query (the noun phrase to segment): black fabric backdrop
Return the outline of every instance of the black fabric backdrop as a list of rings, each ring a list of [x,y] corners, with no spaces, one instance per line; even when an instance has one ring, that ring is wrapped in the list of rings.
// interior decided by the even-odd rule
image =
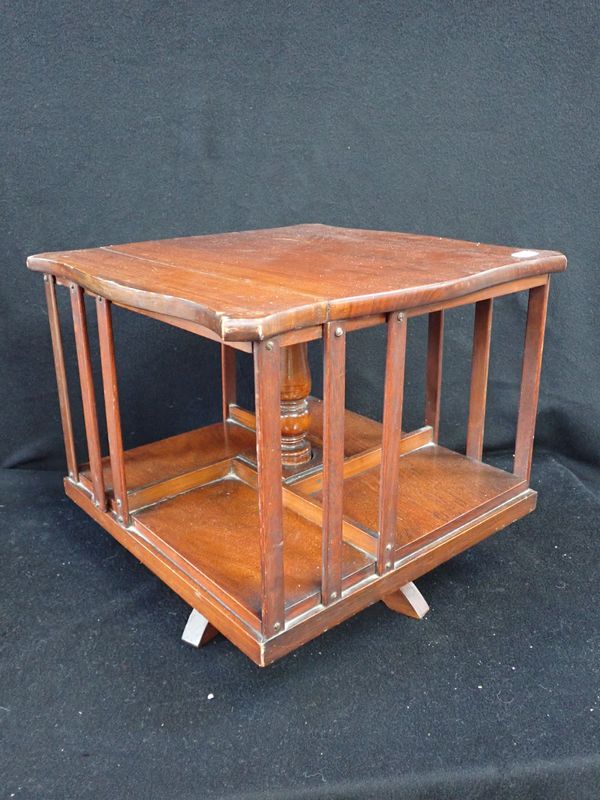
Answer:
[[[2,3],[0,306],[1,495],[0,772],[6,797],[304,797],[600,797],[598,627],[599,412],[598,145],[600,7],[597,2],[162,3]],[[42,282],[23,267],[28,253],[148,239],[308,222],[431,234],[566,252],[570,269],[552,282],[533,481],[541,496],[538,512],[420,581],[433,610],[419,625],[376,606],[263,672],[222,639],[196,653],[178,642],[186,606],[61,495],[64,460]],[[219,418],[217,346],[144,319],[115,313],[126,446],[135,446]],[[486,438],[487,458],[507,464],[514,437],[525,297],[496,302]],[[442,442],[454,447],[464,444],[472,310],[457,310],[447,315]],[[380,419],[384,333],[377,329],[355,333],[349,342],[348,407]],[[423,407],[424,320],[410,325],[405,426],[420,425]],[[251,402],[251,365],[242,357],[241,393]],[[311,350],[315,393],[320,393],[320,347]],[[67,357],[73,362],[73,342],[65,325]]]

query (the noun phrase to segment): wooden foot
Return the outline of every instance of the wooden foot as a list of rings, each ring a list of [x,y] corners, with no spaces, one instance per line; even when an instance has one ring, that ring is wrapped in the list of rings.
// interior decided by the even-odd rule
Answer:
[[[398,613],[400,613],[415,619],[420,619],[424,617],[429,610],[428,604],[416,585],[412,582],[406,584],[396,591],[383,597],[382,600],[388,608]]]
[[[195,609],[192,609],[181,638],[186,643],[197,648],[204,645],[218,634],[217,629],[212,626],[206,618]]]

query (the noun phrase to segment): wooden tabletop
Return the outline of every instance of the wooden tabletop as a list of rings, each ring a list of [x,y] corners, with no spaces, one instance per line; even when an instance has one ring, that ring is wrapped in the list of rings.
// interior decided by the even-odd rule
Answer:
[[[50,272],[116,302],[196,322],[206,326],[227,341],[255,340],[335,319],[344,319],[441,302],[512,280],[564,270],[567,258],[558,252],[500,246],[410,234],[340,228],[317,224],[306,224],[279,228],[159,240],[29,256],[27,264],[31,270]]]

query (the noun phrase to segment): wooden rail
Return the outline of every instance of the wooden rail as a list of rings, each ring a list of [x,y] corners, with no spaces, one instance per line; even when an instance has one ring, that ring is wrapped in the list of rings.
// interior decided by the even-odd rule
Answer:
[[[346,334],[343,325],[329,323],[323,326],[324,352],[323,409],[323,515],[322,528],[323,532],[322,559],[322,603],[326,605],[340,598],[342,586],[342,541],[344,434]]]
[[[254,343],[257,469],[258,474],[259,539],[260,553],[262,632],[266,638],[283,630],[285,622],[284,591],[283,530],[280,406],[280,343],[276,340]]]
[[[425,424],[431,426],[433,431],[433,441],[437,442],[439,438],[439,433],[441,406],[442,367],[443,361],[444,317],[444,310],[439,310],[428,313],[428,333],[426,375]]]
[[[393,312],[388,317],[387,326],[388,330],[385,375],[382,448],[379,493],[379,532],[377,562],[377,570],[380,575],[392,570],[394,562],[393,553],[395,546],[399,483],[399,465],[403,402],[407,325],[406,316],[402,313]]]
[[[94,505],[104,511],[107,505],[103,474],[101,448],[92,368],[83,288],[75,284],[71,284],[70,291],[76,348],[88,452],[88,457],[92,477]]]
[[[111,309],[111,302],[101,297],[96,297],[98,326],[107,429],[114,499],[117,507],[117,516],[120,523],[128,524],[129,514],[120,413],[117,382]]]
[[[478,460],[482,459],[485,420],[489,363],[492,321],[493,300],[490,298],[477,302],[475,309],[470,393],[466,451],[467,456]]]
[[[547,284],[530,289],[522,368],[521,387],[515,449],[514,474],[529,481],[530,477],[541,371],[549,288],[549,278]]]
[[[222,392],[222,410],[223,422],[229,418],[231,406],[236,404],[237,391],[236,374],[236,350],[222,343],[221,348],[221,370]]]
[[[56,282],[54,276],[44,275],[45,289],[48,308],[48,313],[59,400],[60,413],[65,447],[68,475],[72,480],[77,481],[79,477],[78,472],[78,466],[74,439],[71,408],[70,404],[59,315],[56,294]]]

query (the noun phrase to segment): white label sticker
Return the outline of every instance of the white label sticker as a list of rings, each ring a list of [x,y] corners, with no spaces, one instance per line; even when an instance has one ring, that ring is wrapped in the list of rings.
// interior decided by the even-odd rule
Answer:
[[[533,250],[522,250],[511,253],[512,258],[527,258],[534,257],[539,255],[539,251]]]

